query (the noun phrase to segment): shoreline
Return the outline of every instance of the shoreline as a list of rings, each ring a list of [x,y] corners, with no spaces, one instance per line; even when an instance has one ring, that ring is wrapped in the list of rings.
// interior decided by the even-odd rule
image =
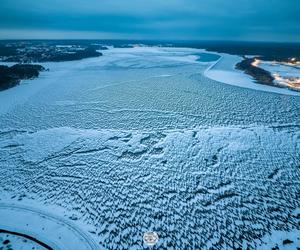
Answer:
[[[15,64],[11,66],[1,65],[0,66],[0,91],[6,90],[15,86],[19,85],[22,80],[28,80],[38,78],[41,72],[46,70],[42,65],[36,64]]]
[[[2,201],[0,204],[0,209],[1,213],[0,216],[1,220],[0,225],[0,231],[12,233],[25,237],[25,235],[32,240],[41,245],[48,246],[48,249],[74,249],[74,247],[80,247],[80,249],[88,249],[92,250],[97,249],[97,244],[91,236],[86,231],[70,220],[56,213],[51,212],[48,207],[41,206],[37,207],[31,204],[28,207],[27,203],[7,203]],[[51,238],[47,237],[52,234]],[[18,220],[18,224],[14,222]],[[59,230],[55,229],[59,228]]]
[[[256,79],[240,70],[236,69],[236,65],[242,61],[243,61],[243,57],[240,56],[227,54],[223,53],[219,53],[220,59],[215,62],[204,71],[203,75],[208,78],[214,80],[218,82],[240,87],[256,90],[275,93],[280,94],[296,96],[300,96],[300,92],[286,88],[278,86],[273,83],[272,85],[268,84],[264,84],[256,82]]]

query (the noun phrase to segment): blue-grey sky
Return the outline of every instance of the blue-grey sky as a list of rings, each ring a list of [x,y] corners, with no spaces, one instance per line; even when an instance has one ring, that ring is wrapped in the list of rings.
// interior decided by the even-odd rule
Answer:
[[[80,38],[103,39],[140,39],[163,40],[240,40],[263,41],[277,41],[300,42],[300,27],[299,23],[300,0],[126,0],[14,0],[0,0],[0,39],[19,38]]]

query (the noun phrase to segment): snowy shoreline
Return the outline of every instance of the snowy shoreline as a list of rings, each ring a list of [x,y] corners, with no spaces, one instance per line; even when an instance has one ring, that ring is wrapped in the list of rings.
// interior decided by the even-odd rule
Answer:
[[[222,57],[208,68],[204,71],[204,75],[209,78],[216,81],[223,83],[240,87],[252,89],[261,91],[270,92],[287,95],[300,96],[300,93],[287,89],[260,84],[255,82],[255,80],[250,76],[239,70],[235,69],[236,64],[243,60],[243,58],[239,56],[220,53],[218,54]]]
[[[35,239],[54,249],[89,249],[93,250],[97,249],[97,245],[92,238],[81,230],[71,222],[66,220],[59,216],[53,214],[45,209],[43,211],[32,206],[22,205],[20,203],[6,203],[0,202],[0,229],[26,235]]]

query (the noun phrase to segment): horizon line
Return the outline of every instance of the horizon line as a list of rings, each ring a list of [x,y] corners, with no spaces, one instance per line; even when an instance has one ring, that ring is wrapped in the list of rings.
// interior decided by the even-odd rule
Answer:
[[[188,40],[182,40],[176,39],[172,40],[160,39],[132,39],[110,38],[77,38],[0,38],[0,41],[110,41],[143,42],[154,42],[175,43],[194,43],[213,42],[220,43],[218,42],[227,43],[259,43],[266,44],[270,43],[283,44],[299,44],[300,46],[300,40],[299,42],[291,41],[272,41],[250,40],[232,40],[210,39],[196,40],[192,39]]]

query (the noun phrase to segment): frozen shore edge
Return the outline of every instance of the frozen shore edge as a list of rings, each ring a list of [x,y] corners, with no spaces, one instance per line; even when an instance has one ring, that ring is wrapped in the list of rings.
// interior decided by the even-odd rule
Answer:
[[[11,203],[4,203],[0,202],[0,229],[10,231],[16,232],[28,235],[48,245],[54,249],[89,249],[93,250],[98,248],[94,240],[72,223],[58,216],[54,215],[47,211],[42,211],[30,206]],[[50,234],[52,238],[49,238]]]
[[[243,60],[243,58],[239,56],[226,54],[222,53],[219,53],[220,59],[207,68],[204,72],[204,76],[216,81],[227,84],[240,87],[247,88],[251,89],[279,94],[298,96],[300,96],[300,93],[287,89],[270,86],[265,85],[254,82],[256,81],[252,77],[239,70],[235,69],[236,64]]]

